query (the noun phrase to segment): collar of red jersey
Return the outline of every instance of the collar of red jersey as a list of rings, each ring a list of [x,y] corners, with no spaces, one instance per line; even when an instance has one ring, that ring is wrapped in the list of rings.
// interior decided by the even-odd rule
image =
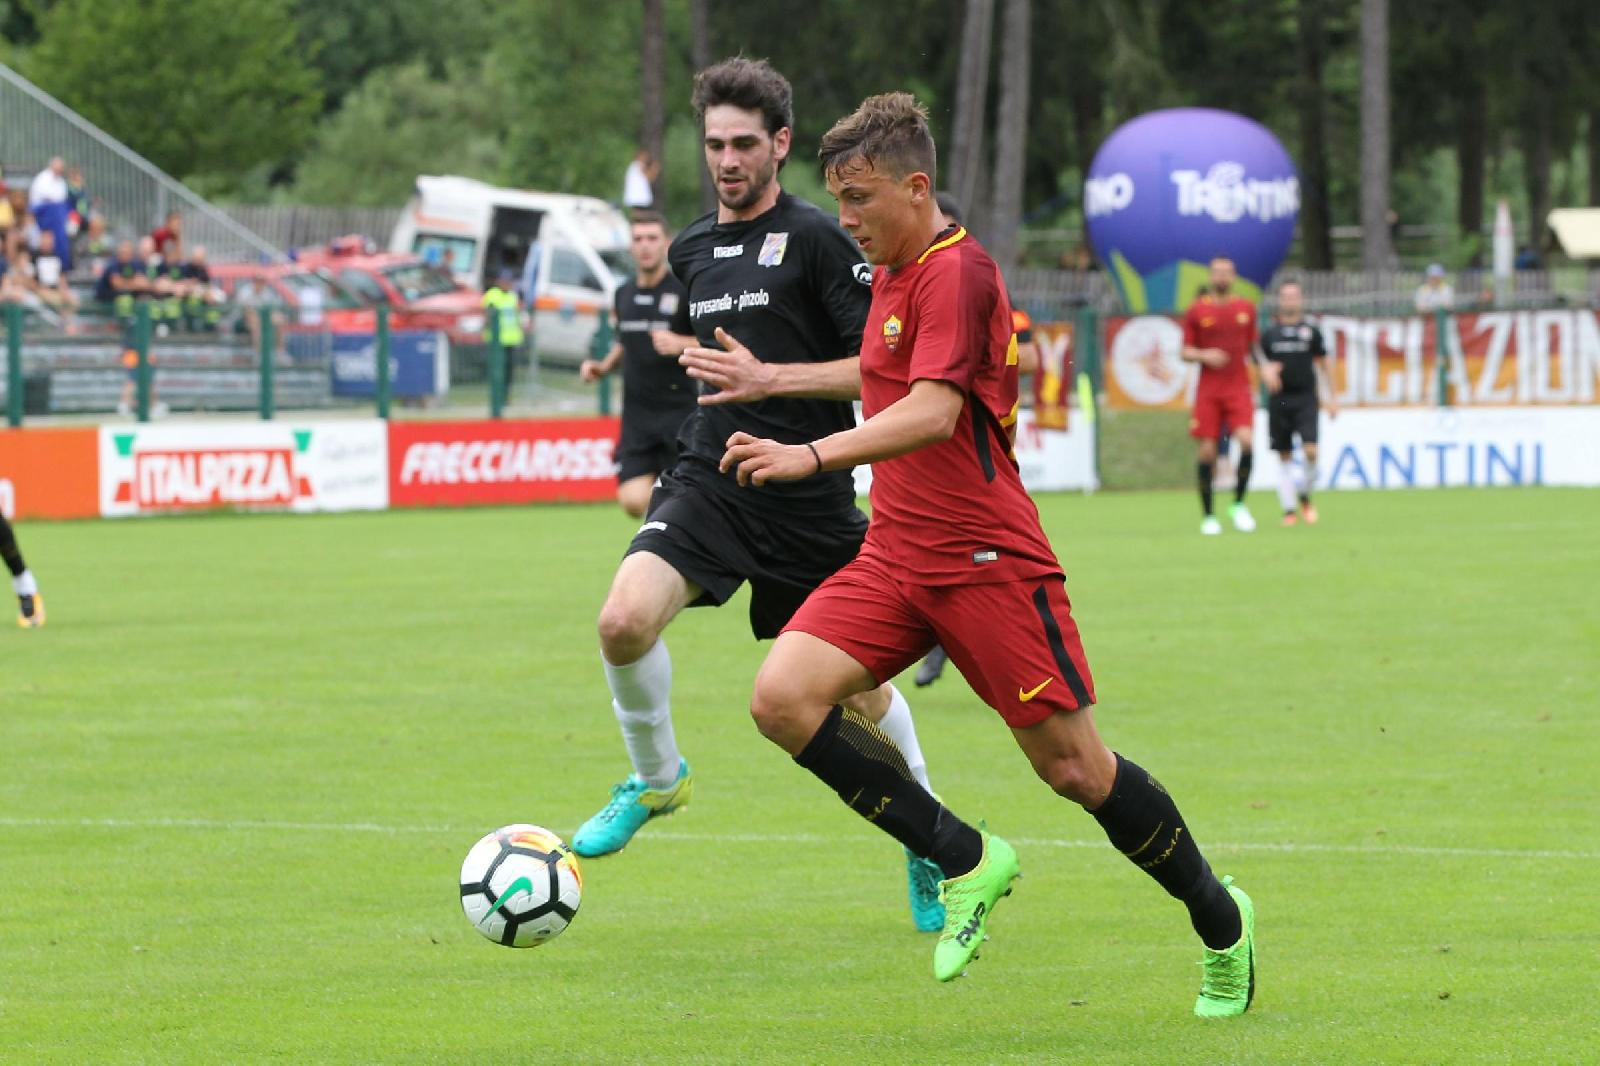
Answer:
[[[925,262],[932,254],[958,242],[967,235],[963,226],[956,225],[940,231],[940,233],[924,252],[915,260],[919,264]]]

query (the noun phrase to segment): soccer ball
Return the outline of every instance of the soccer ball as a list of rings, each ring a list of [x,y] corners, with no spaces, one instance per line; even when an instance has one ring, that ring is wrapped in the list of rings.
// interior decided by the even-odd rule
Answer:
[[[475,929],[491,940],[508,947],[534,947],[555,937],[569,925],[580,905],[582,878],[577,858],[558,835],[532,824],[512,824],[485,835],[469,851],[461,868],[460,885],[462,908]]]

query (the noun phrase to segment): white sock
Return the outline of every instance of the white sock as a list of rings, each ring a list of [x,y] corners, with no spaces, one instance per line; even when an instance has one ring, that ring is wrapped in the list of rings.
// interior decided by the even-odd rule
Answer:
[[[634,771],[652,788],[665,788],[677,779],[680,761],[670,714],[671,660],[663,640],[659,640],[635,663],[618,666],[602,659],[608,684],[613,696],[613,706]]]
[[[925,760],[918,741],[908,702],[892,683],[889,687],[890,695],[890,705],[884,716],[877,724],[895,743],[905,758],[909,769],[917,782],[931,792]]]
[[[1317,475],[1317,465],[1315,460],[1307,459],[1302,466],[1302,473],[1299,487],[1300,493],[1309,499],[1311,492],[1315,486]]]
[[[1280,463],[1277,491],[1282,511],[1286,514],[1295,512],[1297,503],[1297,498],[1295,476],[1292,457]]]
[[[18,596],[38,596],[38,588],[37,583],[30,569],[26,569],[19,575],[14,576],[13,580],[14,590]]]

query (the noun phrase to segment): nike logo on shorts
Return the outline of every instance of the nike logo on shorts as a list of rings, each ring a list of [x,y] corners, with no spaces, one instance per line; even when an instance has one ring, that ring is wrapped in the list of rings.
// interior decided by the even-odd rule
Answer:
[[[1025,691],[1019,687],[1019,700],[1024,703],[1029,702],[1035,697],[1049,684],[1054,680],[1053,676],[1047,678],[1033,689]]]

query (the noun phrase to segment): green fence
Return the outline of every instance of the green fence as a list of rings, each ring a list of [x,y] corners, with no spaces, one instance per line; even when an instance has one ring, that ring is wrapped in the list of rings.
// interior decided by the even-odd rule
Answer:
[[[156,298],[111,305],[89,303],[67,312],[46,305],[0,304],[0,351],[6,362],[0,381],[8,425],[17,426],[29,420],[119,417],[145,421],[171,413],[271,417],[320,412],[400,417],[530,417],[611,411],[614,403],[608,378],[594,386],[582,382],[575,367],[552,366],[539,359],[536,337],[511,346],[499,342],[497,323],[491,320],[491,336],[392,330],[388,308],[334,308],[308,313],[280,303],[184,302]],[[603,355],[611,336],[608,323],[594,337],[595,350]]]

